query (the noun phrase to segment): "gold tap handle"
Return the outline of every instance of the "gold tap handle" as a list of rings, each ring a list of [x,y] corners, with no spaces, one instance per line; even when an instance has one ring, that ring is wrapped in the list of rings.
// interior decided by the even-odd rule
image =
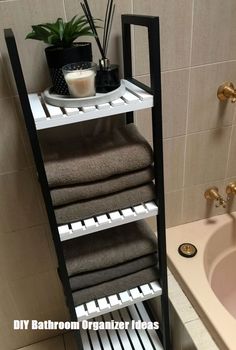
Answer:
[[[220,86],[219,87],[217,92],[217,96],[220,101],[226,101],[227,99],[231,99],[231,102],[234,103],[236,102],[236,91],[232,82],[225,82]]]
[[[236,182],[233,182],[229,184],[226,188],[226,192],[228,195],[231,194],[236,194]]]

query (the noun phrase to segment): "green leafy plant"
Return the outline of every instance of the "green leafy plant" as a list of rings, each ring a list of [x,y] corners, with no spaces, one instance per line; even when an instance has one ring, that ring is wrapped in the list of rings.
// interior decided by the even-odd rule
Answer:
[[[34,25],[32,25],[32,32],[27,35],[25,39],[32,39],[42,41],[50,45],[66,48],[67,47],[71,47],[73,42],[79,37],[84,36],[94,36],[89,25],[87,20],[85,16],[80,16],[79,18],[76,14],[69,22],[64,22],[62,18],[58,18],[55,23],[49,23]]]

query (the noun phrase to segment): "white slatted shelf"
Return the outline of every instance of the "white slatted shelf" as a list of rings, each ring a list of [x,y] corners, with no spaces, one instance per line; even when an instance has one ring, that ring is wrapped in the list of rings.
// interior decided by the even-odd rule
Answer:
[[[136,303],[138,303],[151,298],[159,296],[162,294],[162,289],[157,281],[153,281],[153,282],[142,285],[137,287],[130,290],[125,291],[99,299],[95,300],[89,302],[75,307],[77,317],[78,321],[80,321],[88,319],[114,311]]]
[[[58,226],[58,229],[61,241],[63,241],[75,238],[102,230],[139,220],[154,216],[158,214],[158,208],[155,202],[147,202],[133,207],[127,208],[101,215],[96,216],[85,220],[72,223],[69,225],[64,225]]]
[[[38,130],[44,129],[90,120],[133,111],[149,108],[153,107],[153,96],[135,85],[125,80],[126,92],[119,98],[108,103],[101,103],[103,104],[79,108],[61,108],[52,106],[46,103],[40,95],[34,94],[29,94],[29,99],[35,123]]]
[[[102,317],[95,317],[94,322],[102,322],[121,321],[130,323],[128,329],[121,330],[101,330],[97,331],[93,330],[81,330],[81,334],[84,350],[97,350],[101,349],[106,350],[123,350],[121,349],[130,350],[163,350],[163,347],[155,330],[139,330],[131,328],[132,321],[150,322],[152,321],[149,316],[142,303],[139,303],[107,314]],[[100,343],[98,340],[98,335],[99,333]]]

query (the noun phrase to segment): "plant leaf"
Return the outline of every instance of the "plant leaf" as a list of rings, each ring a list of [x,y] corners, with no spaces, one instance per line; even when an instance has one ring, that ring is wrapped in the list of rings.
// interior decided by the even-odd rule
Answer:
[[[66,47],[71,46],[73,41],[77,38],[83,36],[94,36],[89,24],[85,15],[79,16],[75,14],[70,21],[64,22],[62,18],[58,18],[55,23],[47,23],[35,25],[32,26],[32,32],[27,34],[26,39],[30,39],[39,40],[51,45]],[[94,22],[102,20],[94,19]],[[102,28],[100,27],[95,24],[96,28]]]

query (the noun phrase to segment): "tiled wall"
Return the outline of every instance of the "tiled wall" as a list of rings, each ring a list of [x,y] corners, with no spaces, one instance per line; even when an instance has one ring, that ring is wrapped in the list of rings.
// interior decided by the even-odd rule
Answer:
[[[120,13],[127,13],[161,15],[161,36],[163,95],[165,165],[167,220],[169,226],[198,219],[210,214],[223,213],[223,208],[215,209],[207,206],[202,193],[208,185],[218,185],[223,193],[228,179],[236,179],[236,163],[234,157],[236,149],[236,126],[235,107],[232,103],[220,104],[216,97],[216,89],[223,81],[232,80],[236,85],[236,0],[223,1],[219,0],[120,0],[116,2],[117,8],[111,45],[110,56],[113,62],[121,63]],[[56,270],[56,260],[38,185],[29,144],[24,127],[3,37],[3,28],[13,27],[18,46],[28,90],[30,92],[40,91],[50,84],[43,50],[45,46],[41,42],[25,40],[25,36],[30,30],[30,25],[52,20],[58,17],[69,18],[80,10],[78,0],[0,0],[0,190],[0,346],[6,350],[18,348],[50,336],[48,332],[12,332],[12,322],[13,318],[62,319],[68,316]],[[135,75],[143,81],[148,81],[148,66],[145,54],[146,49],[143,30],[137,29],[134,34],[135,40]],[[147,121],[138,113],[137,123],[151,142],[151,134]],[[102,18],[106,0],[90,1],[97,16]],[[143,117],[150,118],[148,112],[142,112]],[[96,48],[94,54],[96,60],[97,54]]]
[[[203,196],[205,189],[213,185],[217,185],[224,196],[227,183],[232,180],[236,180],[236,163],[235,159],[236,147],[236,124],[235,105],[229,102],[225,103],[219,102],[216,96],[218,86],[225,81],[233,81],[236,85],[236,25],[234,19],[236,15],[236,2],[232,0],[225,2],[218,0],[167,0],[153,0],[147,1],[133,0],[133,12],[160,16],[161,30],[161,43],[164,141],[166,205],[166,214],[168,227],[222,213],[229,209],[217,208],[207,203]],[[139,27],[135,32],[135,75],[142,81],[149,81],[149,69],[147,61],[146,31]],[[137,113],[136,121],[151,143],[151,130],[142,116],[150,117],[150,113],[146,112]],[[231,211],[236,208],[235,204],[232,200],[230,207]]]

